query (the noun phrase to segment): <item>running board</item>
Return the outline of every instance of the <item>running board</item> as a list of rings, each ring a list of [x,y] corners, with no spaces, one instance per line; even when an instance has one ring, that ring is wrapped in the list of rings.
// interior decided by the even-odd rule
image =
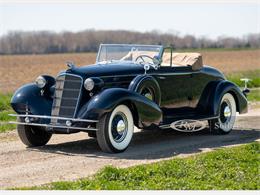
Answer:
[[[162,129],[169,129],[169,128],[173,129],[177,131],[184,132],[194,132],[202,130],[206,128],[206,126],[207,126],[205,121],[218,118],[218,116],[216,117],[210,117],[198,119],[199,120],[193,119],[184,119],[173,121],[172,123],[164,125],[162,125],[158,126]]]

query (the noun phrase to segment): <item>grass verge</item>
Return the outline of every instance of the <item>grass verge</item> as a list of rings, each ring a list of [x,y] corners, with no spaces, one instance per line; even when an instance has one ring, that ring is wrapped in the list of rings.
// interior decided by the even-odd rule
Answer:
[[[15,112],[11,109],[10,102],[12,95],[13,94],[0,94],[0,133],[15,129],[16,125],[12,124],[8,124],[8,121],[13,120],[15,120],[15,117],[8,116],[8,114],[13,113]]]
[[[4,94],[0,93],[0,111],[11,110],[10,99],[11,101],[12,94],[8,93],[10,94]]]
[[[249,101],[260,101],[260,88],[256,88],[258,89],[252,89],[248,95],[248,97],[247,97]]]
[[[164,190],[168,189],[175,190],[221,190],[225,189],[234,190],[260,190],[259,169],[260,164],[259,159],[259,143],[254,142],[250,144],[235,147],[231,148],[219,149],[215,151],[181,159],[177,158],[146,165],[141,165],[123,169],[121,168],[107,167],[103,169],[91,178],[85,178],[70,182],[68,181],[64,181],[56,182],[40,186],[29,188],[21,188],[19,189],[44,190],[97,190],[119,190],[156,189]]]
[[[232,73],[226,75],[227,79],[237,84],[238,86],[243,87],[244,87],[244,82],[239,79],[244,78],[248,78],[252,80],[248,83],[248,87],[251,88],[253,88],[260,87],[260,69],[259,69],[252,71],[248,71]]]

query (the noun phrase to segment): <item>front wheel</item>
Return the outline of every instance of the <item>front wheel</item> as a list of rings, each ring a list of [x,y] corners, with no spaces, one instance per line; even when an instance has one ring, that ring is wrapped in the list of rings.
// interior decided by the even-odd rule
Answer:
[[[46,144],[50,139],[52,135],[51,133],[45,131],[43,128],[34,126],[34,127],[26,125],[17,125],[17,128],[18,134],[22,142],[29,147],[40,146],[42,146]],[[21,121],[21,119],[18,119],[18,121]]]
[[[226,93],[222,98],[219,109],[219,118],[207,121],[209,122],[209,127],[212,132],[216,134],[226,134],[230,133],[234,125],[236,117],[236,103],[234,98],[232,94],[228,93]]]
[[[125,105],[119,105],[110,113],[106,113],[100,120],[98,124],[98,131],[96,132],[97,138],[98,143],[100,147],[104,152],[115,153],[124,152],[122,151],[126,150],[132,138],[134,130],[134,126],[133,117],[131,112],[129,108]]]

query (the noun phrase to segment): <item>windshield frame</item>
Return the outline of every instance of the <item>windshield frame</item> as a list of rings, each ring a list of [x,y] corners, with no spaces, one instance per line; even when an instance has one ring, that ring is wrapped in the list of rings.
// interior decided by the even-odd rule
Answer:
[[[98,61],[100,60],[99,57],[100,59],[100,54],[102,47],[107,45],[110,46],[122,46],[135,47],[133,46],[140,47],[156,47],[160,48],[160,50],[158,54],[158,55],[160,59],[163,53],[164,49],[165,48],[161,45],[154,45],[138,44],[100,44],[98,52],[96,59],[96,63],[98,64],[102,62],[103,61]],[[125,61],[121,61],[119,60],[117,61],[123,62]],[[116,61],[118,60],[113,60]],[[133,61],[128,61],[131,62]]]

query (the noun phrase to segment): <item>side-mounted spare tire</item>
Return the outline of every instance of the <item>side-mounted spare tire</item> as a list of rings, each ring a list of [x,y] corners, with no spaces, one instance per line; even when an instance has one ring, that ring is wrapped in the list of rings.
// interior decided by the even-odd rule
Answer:
[[[161,93],[159,85],[157,81],[151,76],[144,75],[140,75],[136,77],[135,78],[131,83],[128,89],[136,92],[144,96],[153,101],[158,105],[160,105],[161,101]]]

